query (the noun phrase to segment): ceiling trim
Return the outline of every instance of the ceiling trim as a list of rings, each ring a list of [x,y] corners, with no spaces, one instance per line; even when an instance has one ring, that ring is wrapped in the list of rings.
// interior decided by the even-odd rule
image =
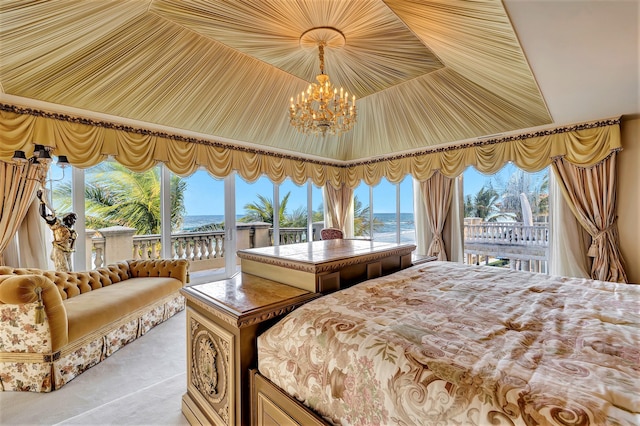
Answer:
[[[426,155],[430,154],[491,145],[529,139],[534,138],[583,130],[620,124],[622,116],[615,117],[581,123],[569,124],[557,127],[553,127],[536,130],[528,129],[518,131],[517,133],[490,138],[476,138],[472,140],[460,141],[452,145],[430,147],[414,151],[374,158],[367,160],[356,160],[348,162],[347,167],[367,165],[374,164],[379,162],[397,160]]]
[[[80,113],[62,112],[57,112],[5,102],[6,98],[15,98],[11,95],[1,94],[0,99],[0,110],[20,114],[24,114],[63,121],[76,123],[133,133],[165,138],[167,139],[215,147],[297,161],[301,161],[324,166],[331,166],[339,168],[347,168],[415,157],[444,152],[523,140],[532,138],[620,124],[622,117],[620,116],[587,122],[563,125],[558,127],[549,127],[520,131],[512,134],[486,138],[477,138],[443,146],[431,147],[363,160],[347,161],[334,160],[330,161],[307,157],[225,142],[217,140],[210,140],[197,136],[180,134],[178,129],[154,130],[146,127],[141,123],[125,123],[103,118],[94,118],[82,117]]]

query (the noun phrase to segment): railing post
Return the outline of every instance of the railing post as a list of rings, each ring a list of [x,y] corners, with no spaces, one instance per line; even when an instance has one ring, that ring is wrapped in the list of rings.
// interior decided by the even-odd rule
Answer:
[[[85,252],[85,263],[88,269],[93,269],[94,266],[92,260],[94,249],[92,238],[96,233],[96,231],[92,229],[85,229],[85,241],[86,241],[85,245],[86,249]]]
[[[272,225],[268,223],[262,222],[254,222],[251,224],[255,231],[254,238],[254,248],[271,246],[270,229]]]
[[[105,237],[104,260],[104,264],[109,264],[133,258],[132,257],[133,237],[137,229],[120,226],[114,226],[112,227],[104,228],[97,230]]]

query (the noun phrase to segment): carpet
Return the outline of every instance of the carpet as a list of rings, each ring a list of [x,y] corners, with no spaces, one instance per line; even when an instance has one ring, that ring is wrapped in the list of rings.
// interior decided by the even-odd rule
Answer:
[[[16,392],[0,392],[0,425],[164,425],[187,426],[188,422],[181,412],[181,399],[186,390],[186,312],[182,311],[167,321],[155,327],[146,334],[118,351],[102,362],[86,371],[58,390],[48,393]]]

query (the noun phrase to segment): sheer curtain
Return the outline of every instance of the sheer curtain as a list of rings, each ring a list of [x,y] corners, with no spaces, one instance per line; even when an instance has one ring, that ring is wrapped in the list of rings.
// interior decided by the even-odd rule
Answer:
[[[464,216],[463,178],[461,175],[453,179],[452,194],[451,204],[447,221],[450,225],[450,230],[448,234],[450,241],[449,260],[455,262],[462,263],[464,258],[464,243],[463,238]],[[445,236],[445,242],[447,239]]]
[[[426,256],[429,245],[432,238],[432,233],[429,225],[425,208],[424,197],[421,187],[421,182],[414,178],[413,186],[414,198],[414,216],[416,235],[415,239],[416,243],[416,254],[420,256]]]
[[[344,233],[345,237],[353,237],[353,196],[354,190],[343,184],[339,189],[335,189],[331,184],[327,183],[324,188],[323,192],[325,204],[325,226],[341,229]]]
[[[447,253],[448,260],[455,262],[462,262],[464,258],[463,231],[464,206],[463,201],[463,186],[462,175],[452,179],[451,196],[451,204],[445,222],[442,233],[442,239],[445,243],[445,253]],[[425,195],[420,182],[414,178],[414,218],[416,233],[415,243],[416,245],[416,254],[422,256],[428,255],[428,250],[430,245],[434,238],[430,223],[429,213],[425,207]]]
[[[584,278],[589,278],[589,262],[587,254],[588,242],[584,230],[571,211],[563,195],[555,174],[555,169],[549,173],[549,221],[550,228],[549,251],[549,274],[555,275]]]
[[[0,203],[2,203],[2,209],[0,213],[0,264],[5,264],[4,257],[4,252],[14,237],[35,197],[36,189],[44,179],[48,168],[48,164],[44,163],[31,162],[19,164],[0,161]]]
[[[46,249],[51,247],[51,234],[48,230],[43,219],[40,215],[40,204],[38,200],[34,198],[26,214],[15,235],[11,240],[4,252],[4,261],[6,265],[14,267],[46,269],[53,269],[53,265],[48,258]]]
[[[591,236],[592,240],[588,253],[589,257],[594,257],[591,269],[591,278],[599,280],[618,282],[627,282],[619,246],[619,235],[616,220],[616,158],[617,152],[613,151],[609,157],[590,167],[581,167],[571,164],[562,157],[554,158],[553,167],[557,175],[559,185],[568,204],[578,221]]]

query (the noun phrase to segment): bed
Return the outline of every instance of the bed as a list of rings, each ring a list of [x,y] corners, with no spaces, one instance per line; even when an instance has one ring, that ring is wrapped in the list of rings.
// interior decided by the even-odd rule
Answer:
[[[258,337],[258,367],[252,382],[253,421],[283,423],[308,415],[318,423],[341,424],[447,424],[502,425],[587,424],[640,425],[640,286],[561,277],[446,262],[430,262],[345,289],[306,303]]]

